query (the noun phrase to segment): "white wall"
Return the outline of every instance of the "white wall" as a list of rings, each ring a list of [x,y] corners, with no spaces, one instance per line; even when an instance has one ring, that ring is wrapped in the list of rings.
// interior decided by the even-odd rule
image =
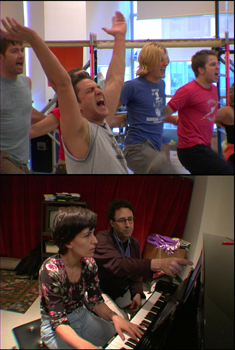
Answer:
[[[28,48],[29,70],[28,76],[32,79],[32,97],[34,102],[33,107],[40,111],[45,107],[47,99],[47,80],[44,72],[39,61],[36,56],[34,52],[31,48]],[[44,1],[28,1],[27,4],[28,21],[28,26],[35,30],[45,41],[45,36],[44,13]]]
[[[89,35],[92,31],[92,33],[97,34],[97,40],[113,40],[113,37],[104,32],[101,28],[104,27],[111,28],[112,24],[112,18],[115,14],[115,11],[119,11],[122,12],[127,22],[127,32],[126,39],[130,39],[130,6],[129,1],[87,1],[86,4],[87,28],[87,35],[86,40],[91,40]],[[99,65],[108,65],[111,58],[112,50],[108,49],[99,49],[97,53]],[[129,59],[128,53],[129,49],[125,52],[127,56],[126,61],[127,63]]]
[[[44,10],[45,32],[45,40],[51,41],[82,40],[86,39],[86,1],[44,1]]]
[[[45,32],[44,41],[64,41],[85,40],[86,36],[86,1],[43,1],[44,5],[44,20]],[[46,97],[44,105],[54,96],[54,90],[50,87],[46,86]],[[88,60],[84,59],[83,61],[84,63]]]
[[[23,23],[23,8],[22,1],[1,1],[0,4],[0,18],[3,19],[7,16],[15,19],[21,23]],[[3,29],[4,29],[2,26],[0,27]]]
[[[189,211],[183,236],[183,238],[192,244],[189,251],[186,256],[196,264],[198,255],[199,257],[203,242],[203,233],[213,234],[219,236],[234,238],[234,176],[195,176],[194,186]]]

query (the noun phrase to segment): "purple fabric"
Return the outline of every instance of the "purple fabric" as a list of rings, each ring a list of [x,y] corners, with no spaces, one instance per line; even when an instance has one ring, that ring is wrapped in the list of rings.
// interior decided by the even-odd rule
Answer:
[[[180,241],[179,239],[175,240],[171,239],[171,238],[166,236],[162,236],[158,234],[150,234],[147,239],[147,243],[157,246],[158,249],[162,249],[165,252],[170,255],[174,253],[180,246]]]

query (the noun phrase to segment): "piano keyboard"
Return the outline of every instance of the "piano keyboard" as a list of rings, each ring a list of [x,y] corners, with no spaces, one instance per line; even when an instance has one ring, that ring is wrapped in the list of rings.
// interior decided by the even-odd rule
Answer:
[[[153,320],[157,315],[164,305],[164,298],[161,293],[154,292],[139,310],[133,317],[130,322],[137,324],[142,328],[145,333],[148,328]],[[125,332],[123,332],[125,336],[125,340],[123,341],[118,334],[113,338],[105,348],[106,349],[134,349],[138,342],[130,338],[130,335]],[[142,338],[145,335],[143,334]]]

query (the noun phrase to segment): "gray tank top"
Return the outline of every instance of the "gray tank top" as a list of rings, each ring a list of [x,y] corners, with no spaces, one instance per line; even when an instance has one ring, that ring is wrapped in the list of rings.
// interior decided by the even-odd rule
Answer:
[[[29,158],[29,134],[31,122],[31,117],[32,99],[30,87],[27,79],[24,75],[20,75],[15,79],[7,79],[1,76],[0,77],[0,96],[1,100],[0,113],[0,149],[21,164],[27,165]]]
[[[127,164],[124,156],[112,132],[107,123],[105,123],[105,128],[96,124],[88,122],[89,125],[90,141],[89,149],[87,155],[84,159],[78,159],[73,156],[64,145],[66,164],[68,174],[128,174]]]

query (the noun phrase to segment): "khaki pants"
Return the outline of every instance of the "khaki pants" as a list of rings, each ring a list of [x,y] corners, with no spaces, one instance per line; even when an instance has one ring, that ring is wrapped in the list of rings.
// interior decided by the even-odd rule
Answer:
[[[127,162],[128,168],[132,170],[136,174],[169,174],[176,173],[176,171],[166,156],[165,152],[161,152],[157,150],[154,146],[149,140],[146,140],[141,143],[129,145],[124,146],[123,152]]]
[[[4,151],[0,151],[0,173],[3,174],[30,174],[30,171],[27,166],[19,163],[6,154]]]

